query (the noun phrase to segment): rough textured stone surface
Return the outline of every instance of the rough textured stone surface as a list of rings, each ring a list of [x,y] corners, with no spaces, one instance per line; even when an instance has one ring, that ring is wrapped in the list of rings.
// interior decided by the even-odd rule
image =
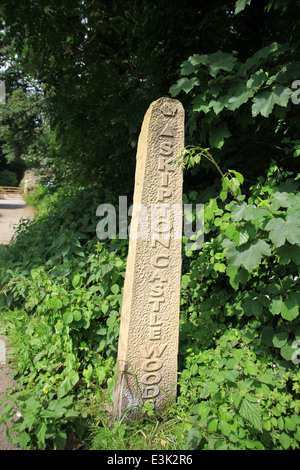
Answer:
[[[114,415],[119,419],[127,410],[127,417],[135,414],[149,400],[154,408],[159,409],[176,398],[181,268],[182,218],[182,166],[179,161],[174,162],[184,147],[184,111],[180,102],[169,98],[161,98],[151,104],[144,118],[138,145],[135,180],[134,201],[127,266],[126,271],[120,330],[116,381],[114,393]],[[156,204],[162,213],[159,220],[152,215]],[[170,229],[168,233],[168,219]]]

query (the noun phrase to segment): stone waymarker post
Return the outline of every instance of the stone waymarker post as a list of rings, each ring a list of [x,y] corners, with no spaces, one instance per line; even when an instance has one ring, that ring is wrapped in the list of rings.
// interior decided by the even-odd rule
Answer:
[[[184,148],[184,111],[180,102],[169,98],[161,98],[151,104],[144,118],[138,144],[136,167],[133,211],[130,232],[129,248],[124,288],[120,330],[116,381],[114,391],[114,416],[119,419],[128,410],[127,417],[137,413],[146,401],[150,401],[153,408],[160,409],[176,398],[177,367],[179,323],[181,269],[182,219],[182,188],[183,176],[180,161],[174,162]]]

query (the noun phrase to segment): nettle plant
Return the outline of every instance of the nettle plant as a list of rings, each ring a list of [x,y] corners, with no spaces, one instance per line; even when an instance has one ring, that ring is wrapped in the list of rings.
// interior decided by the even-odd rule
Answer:
[[[299,393],[300,325],[299,309],[300,297],[299,280],[300,258],[300,196],[296,179],[292,179],[273,163],[265,178],[260,177],[258,183],[247,191],[247,195],[242,193],[243,176],[237,171],[229,170],[224,175],[216,164],[222,177],[222,187],[219,196],[209,200],[204,209],[204,221],[205,241],[200,251],[186,250],[185,255],[191,260],[182,279],[181,354],[180,402],[187,400],[195,405],[187,444],[187,448],[297,448],[300,437],[298,430]],[[215,162],[208,150],[193,147],[185,150],[187,166],[198,165],[203,157]]]

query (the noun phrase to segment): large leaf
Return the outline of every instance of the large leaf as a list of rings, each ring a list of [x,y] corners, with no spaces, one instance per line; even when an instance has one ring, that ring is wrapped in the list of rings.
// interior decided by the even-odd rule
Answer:
[[[212,76],[215,77],[220,70],[225,70],[223,71],[231,72],[232,71],[237,60],[233,55],[228,53],[224,53],[220,51],[217,52],[209,55],[209,70]]]
[[[288,88],[282,86],[278,86],[274,91],[265,91],[259,94],[253,99],[252,112],[253,118],[259,114],[267,118],[272,111],[275,104],[280,105],[278,106],[286,107],[289,100],[293,92]]]
[[[246,87],[244,83],[239,83],[236,87],[232,88],[228,91],[230,96],[228,100],[228,105],[227,103],[226,108],[232,111],[233,111],[248,101],[251,96],[252,98],[254,91]]]
[[[298,216],[296,214],[292,214],[287,216],[286,220],[280,217],[271,219],[267,224],[266,229],[270,231],[270,238],[276,247],[282,246],[287,240],[292,244],[300,244],[300,224]]]
[[[283,318],[289,321],[293,321],[299,315],[299,311],[298,300],[291,293],[291,298],[283,302],[282,307],[281,314]]]
[[[239,247],[233,246],[229,246],[228,250],[226,251],[226,255],[229,265],[238,266],[244,266],[248,271],[260,263],[263,256],[271,256],[271,250],[269,246],[266,241],[259,239],[247,243]]]
[[[247,398],[246,397],[242,399],[239,411],[240,411],[241,416],[252,424],[254,428],[262,432],[262,424],[261,411],[259,403],[251,401]]]
[[[272,111],[274,105],[272,92],[268,91],[266,91],[261,93],[253,99],[252,112],[253,117],[257,116],[259,114],[267,118]]]

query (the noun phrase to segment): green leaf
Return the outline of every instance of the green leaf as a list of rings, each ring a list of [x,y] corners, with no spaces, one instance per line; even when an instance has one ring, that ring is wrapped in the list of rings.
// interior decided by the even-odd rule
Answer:
[[[241,230],[236,230],[234,234],[233,235],[232,239],[237,246],[240,246],[246,243],[249,239],[249,235],[247,230],[245,229],[239,229]]]
[[[21,449],[25,450],[27,446],[31,439],[29,435],[26,431],[24,431],[18,434],[18,441],[20,445]]]
[[[266,372],[262,374],[257,376],[257,380],[261,382],[266,384],[273,385],[274,383],[274,378],[272,370],[267,370]]]
[[[214,418],[215,419],[212,419],[209,423],[207,427],[211,432],[215,432],[217,431],[218,419]]]
[[[199,95],[192,101],[193,105],[193,110],[194,112],[198,112],[203,111],[201,112],[208,113],[210,110],[210,106],[202,95]]]
[[[266,226],[266,230],[270,231],[269,237],[276,247],[282,246],[287,240],[292,244],[300,244],[300,227],[298,218],[294,214],[287,216],[286,221],[280,217],[271,219]]]
[[[69,374],[66,378],[62,383],[58,391],[58,397],[60,398],[67,394],[77,383],[79,380],[79,376],[77,372],[73,370],[71,370]]]
[[[263,256],[271,256],[271,251],[269,245],[263,240],[260,239],[248,242],[240,247],[230,246],[226,252],[226,256],[229,264],[236,266],[244,266],[248,271],[260,263]]]
[[[290,437],[285,433],[283,432],[284,433],[280,433],[279,438],[280,443],[285,450],[288,449],[291,445],[292,441]]]
[[[78,310],[74,310],[73,313],[73,317],[75,321],[80,321],[82,317],[81,312]]]
[[[182,289],[186,289],[188,286],[190,282],[190,273],[183,275],[182,278],[181,283],[181,287]]]
[[[240,409],[239,409],[241,416],[251,423],[255,429],[260,430],[258,431],[262,432],[262,422],[260,404],[249,400],[248,398],[244,397],[241,402]]]
[[[214,264],[214,270],[218,272],[224,272],[226,271],[226,267],[224,263],[222,263],[218,262]]]
[[[289,336],[287,332],[283,331],[284,332],[279,332],[274,335],[272,341],[273,345],[277,348],[282,348],[286,343],[288,339],[288,335]]]
[[[291,294],[291,298],[287,300],[283,301],[281,311],[281,316],[285,319],[289,321],[293,321],[299,314],[299,309],[298,302],[297,298],[292,295],[294,294]]]
[[[237,14],[241,12],[241,11],[245,9],[246,5],[250,5],[251,4],[251,0],[238,0],[236,1],[235,10],[235,14]]]
[[[81,278],[80,274],[76,274],[73,278],[72,280],[72,284],[75,289],[80,287],[82,282],[82,278]]]
[[[53,308],[58,310],[62,308],[62,304],[61,300],[57,297],[55,297],[51,299],[51,304]]]
[[[263,83],[268,79],[268,75],[261,69],[252,74],[251,77],[248,79],[247,84],[247,88],[256,89],[260,88]]]
[[[254,218],[253,217],[253,216],[256,211],[260,211],[253,205],[249,205],[244,202],[241,203],[237,203],[232,207],[232,211],[231,218],[234,222],[244,220],[248,221]]]
[[[218,127],[214,127],[211,132],[209,138],[210,146],[213,147],[220,149],[224,144],[226,138],[230,137],[231,135],[226,124],[227,123],[222,122]]]
[[[210,395],[212,395],[216,393],[217,392],[219,388],[217,384],[213,382],[206,382],[203,389],[202,393],[202,397],[205,398]]]
[[[282,86],[278,86],[273,92],[273,98],[274,104],[276,104],[282,107],[286,107],[291,97],[293,92],[288,88]]]
[[[201,65],[202,66],[207,66],[208,62],[208,57],[209,56],[205,55],[194,54],[194,55],[188,58],[188,60],[184,61],[181,66],[181,75],[189,75],[192,73],[197,72]]]
[[[272,111],[274,104],[273,97],[273,93],[269,91],[265,91],[254,97],[253,101],[252,110],[252,116],[254,117],[260,114],[265,117],[268,117],[269,115]]]
[[[292,360],[293,355],[295,351],[295,350],[293,347],[293,343],[290,341],[288,341],[280,350],[281,355],[285,360],[290,361]]]
[[[198,427],[193,427],[188,433],[187,439],[185,445],[185,449],[188,450],[196,450],[198,447],[202,439],[202,434]]]
[[[234,170],[227,170],[232,173],[233,173],[240,183],[241,184],[243,184],[244,178],[242,174]]]
[[[232,432],[231,429],[231,427],[229,423],[222,419],[221,419],[218,425],[218,427],[223,435],[228,436],[230,436]]]
[[[43,422],[39,423],[36,430],[36,434],[39,444],[39,448],[42,449],[45,447],[45,437],[47,429],[47,425]]]
[[[65,431],[62,431],[61,429],[56,431],[54,439],[53,439],[55,447],[58,450],[64,450],[66,443],[67,439],[67,435]]]
[[[300,247],[298,246],[291,246],[288,244],[286,244],[278,248],[277,253],[279,256],[279,263],[282,264],[289,264],[291,261],[297,264],[300,264]]]
[[[267,118],[272,111],[275,104],[276,104],[282,107],[286,107],[289,100],[293,92],[288,88],[282,87],[284,86],[280,86],[271,91],[265,91],[259,94],[253,99],[252,112],[253,118],[259,114]]]
[[[227,102],[225,105],[226,108],[232,111],[236,110],[238,108],[243,104],[247,102],[253,95],[254,92],[250,89],[245,87],[245,83],[239,83],[238,85],[233,88],[232,87],[229,91],[229,97]]]
[[[285,424],[285,429],[289,431],[294,431],[297,429],[298,423],[298,417],[297,415],[293,415],[292,417],[288,416],[284,418]]]
[[[199,84],[198,78],[194,77],[190,79],[189,79],[185,77],[180,79],[179,79],[175,85],[171,86],[170,91],[171,96],[175,97],[176,96],[183,90],[186,94],[190,92],[195,86]]]
[[[244,268],[240,268],[237,266],[227,266],[226,271],[226,272],[229,277],[229,281],[232,287],[236,290],[237,290],[239,286],[239,282],[245,285],[248,279],[248,272]]]
[[[220,51],[217,52],[209,55],[209,70],[212,76],[215,77],[220,70],[225,70],[223,71],[231,72],[232,71],[237,60],[233,55],[228,53],[224,53]]]
[[[270,308],[270,310],[273,315],[277,315],[281,313],[283,301],[281,298],[275,298],[274,300],[273,298]]]
[[[63,316],[63,320],[65,324],[69,324],[72,323],[73,319],[73,312],[69,310],[65,312]]]
[[[119,286],[120,285],[114,284],[113,286],[112,284],[111,291],[116,295],[118,294],[120,289]]]

